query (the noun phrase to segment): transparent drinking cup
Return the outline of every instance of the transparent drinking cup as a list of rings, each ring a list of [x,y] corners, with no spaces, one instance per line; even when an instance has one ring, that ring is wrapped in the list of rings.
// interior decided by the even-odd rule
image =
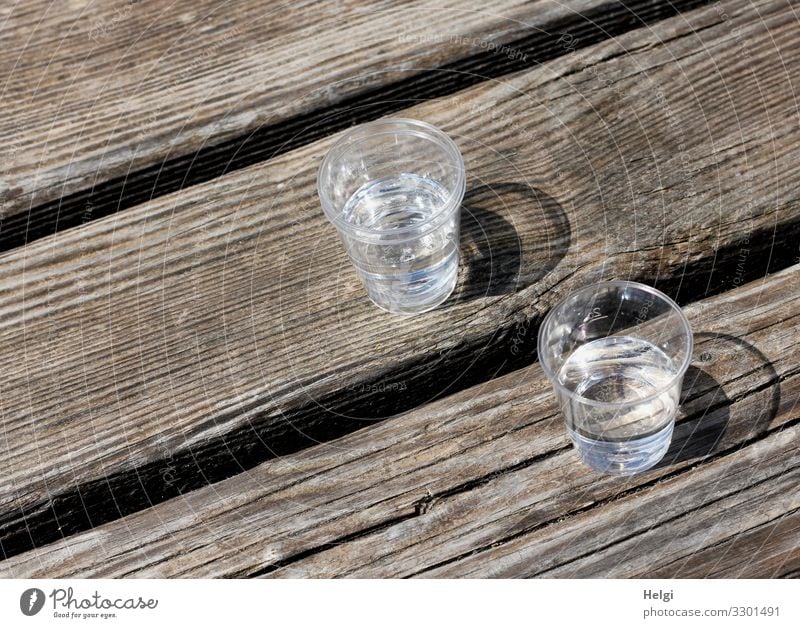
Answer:
[[[667,296],[652,287],[630,281],[612,281],[595,284],[570,294],[548,313],[539,331],[538,348],[540,362],[558,397],[566,422],[568,433],[583,461],[598,472],[617,475],[629,475],[649,469],[661,460],[669,447],[679,403],[682,381],[691,360],[693,339],[688,321],[679,306]]]
[[[460,212],[466,181],[463,159],[457,145],[442,131],[424,122],[408,119],[384,119],[356,127],[343,135],[325,156],[318,174],[318,190],[324,213],[337,230],[350,258],[372,301],[381,308],[396,314],[414,314],[433,309],[447,299],[455,287],[458,272]]]

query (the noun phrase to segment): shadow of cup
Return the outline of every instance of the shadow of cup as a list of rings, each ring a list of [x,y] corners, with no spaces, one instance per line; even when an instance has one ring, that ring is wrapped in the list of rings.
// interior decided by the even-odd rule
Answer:
[[[488,296],[495,296],[516,292],[538,281],[555,268],[568,252],[571,240],[571,230],[567,216],[560,204],[547,194],[526,184],[509,182],[502,182],[470,188],[462,204],[460,243],[460,275],[456,290],[448,305]]]
[[[758,436],[768,429],[770,423],[777,413],[780,402],[780,387],[778,375],[770,360],[756,347],[743,339],[730,335],[696,331],[693,361],[684,378],[681,400],[681,410],[675,428],[671,445],[659,467],[687,461],[699,461]],[[731,402],[747,393],[747,406],[736,410]]]

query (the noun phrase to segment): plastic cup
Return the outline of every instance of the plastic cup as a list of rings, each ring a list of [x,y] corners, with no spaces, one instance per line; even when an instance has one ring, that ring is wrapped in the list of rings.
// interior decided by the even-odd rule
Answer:
[[[446,300],[455,287],[458,273],[460,210],[465,190],[465,171],[462,157],[456,144],[442,131],[424,122],[408,119],[384,119],[359,126],[345,133],[325,156],[318,174],[318,189],[322,207],[327,217],[336,228],[351,260],[372,301],[381,308],[396,314],[416,314],[432,309]]]
[[[570,294],[548,313],[539,331],[538,348],[540,362],[558,397],[566,422],[568,433],[583,461],[598,472],[628,476],[649,469],[661,460],[669,447],[679,403],[682,381],[691,360],[693,339],[688,321],[679,306],[667,296],[652,287],[630,281],[612,281],[595,284]]]

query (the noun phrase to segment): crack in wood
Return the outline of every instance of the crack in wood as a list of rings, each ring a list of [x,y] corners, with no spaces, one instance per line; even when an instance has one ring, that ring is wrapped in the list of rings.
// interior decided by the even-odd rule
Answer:
[[[308,557],[336,546],[356,540],[359,538],[373,534],[418,516],[415,512],[407,515],[396,517],[348,535],[343,536],[320,546],[313,547],[266,566],[259,570],[248,573],[239,573],[234,575],[237,577],[247,577],[254,578],[263,576],[273,572],[285,566],[304,559]]]

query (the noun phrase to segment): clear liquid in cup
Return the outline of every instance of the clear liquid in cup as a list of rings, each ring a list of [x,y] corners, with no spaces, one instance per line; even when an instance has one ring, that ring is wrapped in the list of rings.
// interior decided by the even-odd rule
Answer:
[[[370,242],[352,241],[348,252],[373,301],[380,306],[395,312],[418,313],[434,308],[447,298],[455,286],[458,268],[458,228],[457,213],[432,229],[428,220],[440,211],[449,198],[448,192],[439,182],[413,174],[401,174],[368,182],[353,194],[343,208],[342,217],[350,224],[386,234]],[[401,229],[406,230],[399,239],[397,231]]]
[[[679,402],[679,383],[674,381],[677,371],[673,362],[659,347],[639,338],[623,336],[602,338],[582,345],[571,354],[558,373],[559,383],[582,398],[569,400],[565,409],[569,434],[585,462],[598,471],[624,475],[636,473],[651,467],[661,459],[669,447]],[[608,406],[586,403],[582,399],[615,404],[629,404]]]

